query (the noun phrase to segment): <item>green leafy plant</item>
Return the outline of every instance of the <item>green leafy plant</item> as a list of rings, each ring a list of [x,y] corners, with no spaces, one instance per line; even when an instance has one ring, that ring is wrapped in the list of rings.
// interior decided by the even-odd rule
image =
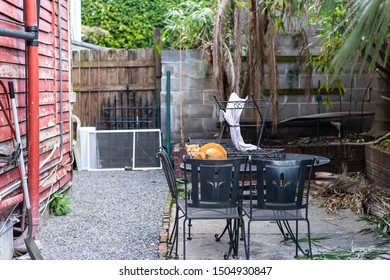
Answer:
[[[318,39],[320,39],[322,47],[319,55],[311,60],[316,70],[332,75],[336,77],[343,72],[352,74],[357,72],[361,73],[367,70],[374,71],[382,78],[379,84],[380,88],[384,89],[383,100],[376,101],[375,115],[372,127],[368,134],[375,137],[385,132],[389,131],[388,121],[390,117],[390,111],[387,110],[386,101],[389,96],[390,78],[390,65],[388,61],[390,54],[390,19],[389,15],[390,9],[389,0],[377,0],[373,1],[359,0],[344,1],[342,0],[310,0],[311,5],[308,10],[308,14],[312,15],[311,21],[316,27],[319,32]]]
[[[201,48],[199,47],[208,48],[212,39],[213,26],[216,10],[215,1],[201,0],[193,1],[195,0],[186,0],[173,7],[167,12],[165,22],[164,20],[165,26],[163,32],[163,40],[169,35],[175,38],[171,45],[172,48],[180,49],[195,48]]]
[[[89,31],[94,31],[94,34],[87,34],[87,30],[83,30],[83,41],[107,47],[114,48],[136,49],[137,48],[152,48],[154,45],[154,39],[153,30],[157,28],[164,28],[165,13],[173,6],[177,5],[181,1],[175,0],[156,0],[152,1],[146,0],[124,0],[120,1],[106,0],[81,0],[81,17],[82,25],[92,28],[94,27],[100,29],[89,29]],[[168,34],[165,42],[169,45],[174,39]],[[106,30],[102,37],[100,30]]]
[[[51,201],[50,206],[51,212],[55,215],[59,216],[68,214],[70,211],[70,206],[69,208],[70,202],[70,197],[64,194],[59,194],[55,193],[53,196],[53,200]]]

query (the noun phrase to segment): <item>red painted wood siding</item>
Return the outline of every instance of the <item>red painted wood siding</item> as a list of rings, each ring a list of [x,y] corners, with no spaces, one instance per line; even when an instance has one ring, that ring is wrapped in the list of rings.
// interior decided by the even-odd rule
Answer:
[[[40,198],[41,202],[60,188],[67,188],[70,184],[72,177],[71,139],[70,134],[69,75],[70,66],[69,55],[68,20],[68,5],[67,0],[60,0],[61,6],[61,51],[60,48],[58,18],[58,1],[41,0],[39,28],[39,79],[40,153],[40,162],[45,161],[55,148],[54,153],[41,170],[49,169],[40,175],[41,184],[40,189]],[[8,81],[14,81],[19,120],[25,156],[26,166],[28,161],[28,153],[26,149],[27,119],[25,44],[25,40],[0,36],[0,78],[6,85],[8,90]],[[0,0],[1,14],[0,18],[10,21],[23,22],[23,0]],[[14,184],[20,181],[20,176],[17,168],[0,163],[0,194]],[[0,110],[0,153],[10,154],[13,150],[13,146],[11,130],[1,109]],[[4,219],[11,212],[1,203],[21,193],[20,187],[5,197],[0,197],[0,219]],[[0,27],[16,30],[24,31],[24,27],[16,24],[0,20]],[[63,136],[63,147],[61,163],[54,168],[47,169],[61,160],[61,152],[59,148],[61,132]],[[6,105],[6,99],[0,86],[0,100]],[[62,58],[62,75],[60,71],[60,51]],[[62,130],[60,125],[61,121],[61,98],[62,100]],[[62,97],[59,91],[61,87],[60,76],[62,80]]]

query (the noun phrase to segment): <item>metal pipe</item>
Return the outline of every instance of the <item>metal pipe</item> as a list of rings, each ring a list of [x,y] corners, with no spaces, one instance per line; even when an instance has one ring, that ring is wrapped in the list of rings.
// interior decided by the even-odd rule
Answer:
[[[40,140],[39,135],[40,131],[39,120],[39,75],[38,52],[38,27],[37,0],[26,0],[25,3],[26,25],[26,30],[30,30],[36,33],[35,39],[27,42],[28,60],[28,79],[27,83],[28,97],[28,136],[29,140],[28,147],[29,154],[28,169],[28,181],[33,221],[33,235],[36,235],[39,224],[39,158],[40,154],[39,149]]]
[[[23,193],[19,194],[10,198],[0,201],[0,210],[2,211],[6,211],[6,209],[8,209],[12,208],[19,203],[21,203],[23,200]],[[1,215],[4,213],[0,213]]]
[[[170,158],[170,141],[171,143],[170,134],[171,127],[170,120],[170,76],[171,74],[169,70],[168,72],[167,70],[166,92],[167,90],[166,103],[166,115],[167,121],[166,119],[167,125],[167,134],[166,138],[167,144],[167,153]]]
[[[30,32],[15,30],[7,28],[4,28],[0,27],[0,36],[23,39],[28,40],[34,40],[36,36],[35,32]]]
[[[21,181],[17,181],[17,182],[9,186],[1,192],[0,193],[0,203],[3,199],[3,198],[10,194],[14,191],[21,187]]]

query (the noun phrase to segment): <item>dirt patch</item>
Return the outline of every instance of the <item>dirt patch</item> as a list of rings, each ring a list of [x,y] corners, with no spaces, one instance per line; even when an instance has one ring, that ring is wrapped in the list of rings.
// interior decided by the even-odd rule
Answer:
[[[288,145],[292,146],[296,146],[319,145],[339,144],[354,143],[367,143],[375,140],[370,136],[355,134],[351,134],[343,138],[340,138],[332,136],[318,137],[304,137],[293,139],[274,139],[270,140],[272,146],[284,146]]]

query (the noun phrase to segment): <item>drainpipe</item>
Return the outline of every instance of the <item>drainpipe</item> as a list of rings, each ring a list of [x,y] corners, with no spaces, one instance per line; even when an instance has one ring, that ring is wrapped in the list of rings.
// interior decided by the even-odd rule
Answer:
[[[31,206],[33,217],[33,234],[36,235],[38,224],[39,226],[39,142],[39,85],[39,76],[38,53],[38,36],[39,30],[38,26],[39,12],[38,7],[40,7],[39,0],[24,0],[25,22],[25,32],[6,28],[0,28],[0,36],[23,39],[27,41],[27,50],[28,54],[27,61],[28,66],[27,73],[28,114],[28,149],[29,153],[28,170],[28,181]],[[16,200],[12,202],[16,204]]]
[[[30,197],[33,220],[33,234],[36,235],[36,231],[39,225],[39,167],[40,163],[39,158],[39,134],[40,130],[39,125],[39,76],[38,53],[38,13],[37,0],[25,0],[26,32],[30,32],[35,34],[34,39],[27,41],[28,61],[28,81],[27,85],[28,97],[28,149],[29,153],[28,168],[28,182]]]
[[[170,83],[171,81],[170,76],[171,78],[171,72],[169,71],[167,71],[166,88],[167,95],[166,96],[166,115],[167,129],[166,133],[167,149],[167,153],[170,158],[171,152],[171,140],[170,136],[171,132],[170,113],[170,101],[171,87]]]

